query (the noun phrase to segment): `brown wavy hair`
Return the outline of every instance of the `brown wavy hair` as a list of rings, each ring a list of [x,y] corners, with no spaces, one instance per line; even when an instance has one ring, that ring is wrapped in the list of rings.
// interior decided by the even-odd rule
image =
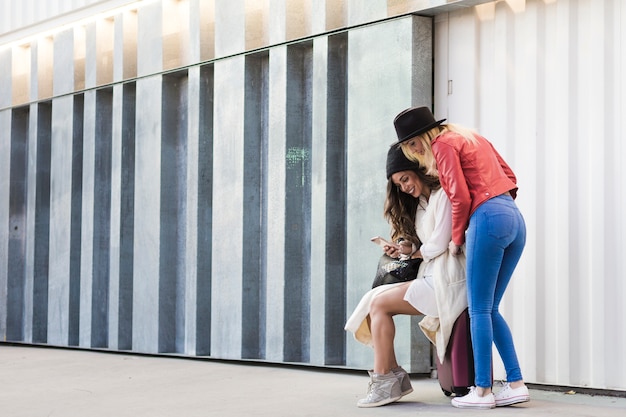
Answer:
[[[393,182],[390,177],[387,186],[387,193],[384,208],[384,217],[391,226],[391,237],[394,242],[402,239],[407,240],[419,247],[421,243],[417,235],[415,228],[415,224],[416,212],[420,204],[420,199],[403,192]],[[411,169],[418,177],[421,182],[432,191],[441,188],[439,180],[436,176],[428,175],[423,167],[415,169]]]

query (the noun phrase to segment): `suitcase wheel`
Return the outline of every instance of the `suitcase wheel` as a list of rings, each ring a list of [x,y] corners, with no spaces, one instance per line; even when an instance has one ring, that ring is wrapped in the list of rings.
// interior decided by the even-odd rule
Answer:
[[[445,396],[450,397],[452,394],[453,393],[442,388],[442,390],[445,395]]]

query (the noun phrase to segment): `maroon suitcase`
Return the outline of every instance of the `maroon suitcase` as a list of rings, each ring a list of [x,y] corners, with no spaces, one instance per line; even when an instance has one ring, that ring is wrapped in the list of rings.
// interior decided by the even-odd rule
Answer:
[[[469,387],[474,385],[474,363],[470,329],[470,321],[468,311],[466,308],[458,317],[453,327],[446,351],[444,363],[441,363],[436,355],[437,376],[442,390],[447,397],[453,394],[457,396],[463,396],[469,392]]]

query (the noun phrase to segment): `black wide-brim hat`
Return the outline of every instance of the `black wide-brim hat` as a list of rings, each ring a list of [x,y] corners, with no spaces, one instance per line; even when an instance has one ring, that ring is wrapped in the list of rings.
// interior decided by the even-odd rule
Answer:
[[[398,139],[398,144],[422,134],[439,125],[447,119],[436,120],[428,107],[427,106],[409,108],[398,114],[394,120],[394,125]]]

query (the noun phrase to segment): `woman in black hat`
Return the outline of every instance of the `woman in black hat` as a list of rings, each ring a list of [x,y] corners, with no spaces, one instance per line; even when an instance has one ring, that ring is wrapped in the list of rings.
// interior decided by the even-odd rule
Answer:
[[[515,174],[489,141],[475,132],[455,125],[441,125],[445,120],[436,120],[428,107],[408,108],[399,114],[394,121],[399,143],[407,157],[425,166],[430,174],[437,175],[452,204],[452,240],[450,247],[451,253],[460,254],[462,246],[466,244],[468,300],[475,367],[475,388],[466,396],[452,399],[452,405],[461,408],[490,408],[529,401],[529,394],[523,380],[510,329],[498,309],[502,298],[525,246],[526,232],[524,220],[514,201],[518,189]],[[494,396],[491,390],[492,380],[492,346],[494,342],[506,368],[507,383],[503,389]]]
[[[398,365],[394,349],[395,325],[392,317],[399,314],[428,316],[419,325],[436,347],[442,361],[455,318],[467,307],[465,280],[465,266],[462,257],[448,256],[448,247],[451,236],[451,208],[450,203],[437,178],[429,175],[414,162],[409,161],[398,147],[393,147],[388,151],[386,167],[388,182],[384,213],[392,229],[392,240],[397,241],[403,238],[407,245],[391,243],[383,248],[389,257],[398,258],[402,256],[423,258],[416,277],[413,281],[382,285],[371,290],[365,295],[347,322],[345,328],[353,333],[357,340],[374,348],[374,368],[370,373],[371,379],[367,396],[357,402],[358,407],[375,407],[390,403],[413,391],[407,372]]]

